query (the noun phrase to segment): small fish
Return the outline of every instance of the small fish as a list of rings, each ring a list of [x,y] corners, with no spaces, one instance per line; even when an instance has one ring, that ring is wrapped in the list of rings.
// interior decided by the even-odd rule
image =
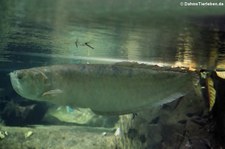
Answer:
[[[166,103],[169,103],[185,95],[193,87],[192,80],[192,73],[185,70],[178,69],[174,69],[170,67],[162,67],[133,63],[117,63],[115,64],[83,64],[61,65],[57,65],[18,70],[10,73],[10,77],[13,88],[18,94],[25,98],[33,100],[48,101],[60,105],[69,105],[73,107],[84,108],[89,108],[96,113],[101,114],[118,115],[132,113],[155,106],[160,106]]]
[[[92,46],[87,43],[89,42],[85,42],[84,45],[88,46],[89,48],[94,49],[94,47],[92,47]]]
[[[75,44],[78,49],[78,39],[76,39]]]

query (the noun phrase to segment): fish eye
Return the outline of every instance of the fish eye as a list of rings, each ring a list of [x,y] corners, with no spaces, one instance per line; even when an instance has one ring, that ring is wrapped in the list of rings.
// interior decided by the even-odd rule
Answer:
[[[18,79],[22,79],[24,75],[21,73],[17,73],[17,77]]]

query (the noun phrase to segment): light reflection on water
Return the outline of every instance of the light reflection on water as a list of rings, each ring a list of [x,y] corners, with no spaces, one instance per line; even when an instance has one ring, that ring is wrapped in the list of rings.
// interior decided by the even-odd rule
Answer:
[[[173,11],[167,14],[163,13],[163,9],[170,9],[170,7],[160,7],[151,1],[147,1],[139,3],[124,1],[126,2],[84,1],[77,0],[76,2],[68,0],[68,2],[57,1],[52,2],[31,2],[24,0],[18,2],[9,1],[0,3],[6,8],[1,10],[2,22],[1,20],[0,63],[1,68],[10,66],[21,67],[27,67],[51,64],[68,63],[102,63],[117,62],[126,60],[144,62],[154,64],[162,63],[175,64],[176,66],[195,67],[200,67],[214,69],[216,65],[224,65],[225,41],[224,17],[219,18],[209,17],[208,12],[201,8],[190,11],[186,8],[182,9],[177,4],[178,0],[173,2]],[[217,11],[212,11],[220,16],[225,12],[218,8]],[[161,3],[162,6],[169,5],[166,3]],[[138,5],[143,7],[134,7]]]

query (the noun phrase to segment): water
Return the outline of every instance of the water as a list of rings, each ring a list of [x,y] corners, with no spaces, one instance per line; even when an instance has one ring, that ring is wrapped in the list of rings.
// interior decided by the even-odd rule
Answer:
[[[1,0],[0,5],[0,98],[5,94],[10,95],[13,93],[7,73],[13,70],[38,66],[57,64],[66,64],[70,63],[74,64],[87,63],[113,63],[127,60],[162,65],[171,65],[188,67],[210,69],[225,69],[225,0],[215,2],[223,2],[224,6],[207,7],[201,6],[186,7],[180,5],[181,0],[143,0],[139,1],[133,0],[107,0],[51,0],[46,1],[32,0]],[[161,138],[155,134],[151,134],[156,141]],[[191,2],[198,2],[198,0],[193,1]]]
[[[165,1],[156,2],[151,0],[138,2],[134,1],[105,1],[101,0],[97,1],[85,0],[86,1],[77,0],[75,1],[69,0],[62,2],[58,0],[45,2],[23,0],[19,2],[11,0],[1,2],[1,17],[0,66],[5,69],[27,67],[44,65],[62,63],[101,63],[116,62],[124,60],[152,62],[155,63],[170,63],[180,65],[196,67],[214,67],[224,59],[224,35],[224,13],[225,15],[224,7],[181,7],[178,0],[173,2]]]

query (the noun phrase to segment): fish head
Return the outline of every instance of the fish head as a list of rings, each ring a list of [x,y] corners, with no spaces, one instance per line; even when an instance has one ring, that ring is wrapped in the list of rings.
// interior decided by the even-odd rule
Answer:
[[[25,98],[35,100],[39,100],[41,96],[46,90],[49,87],[50,83],[47,76],[45,74],[42,69],[23,69],[21,70],[17,70],[10,73],[10,77],[11,83],[15,91],[21,96]]]

